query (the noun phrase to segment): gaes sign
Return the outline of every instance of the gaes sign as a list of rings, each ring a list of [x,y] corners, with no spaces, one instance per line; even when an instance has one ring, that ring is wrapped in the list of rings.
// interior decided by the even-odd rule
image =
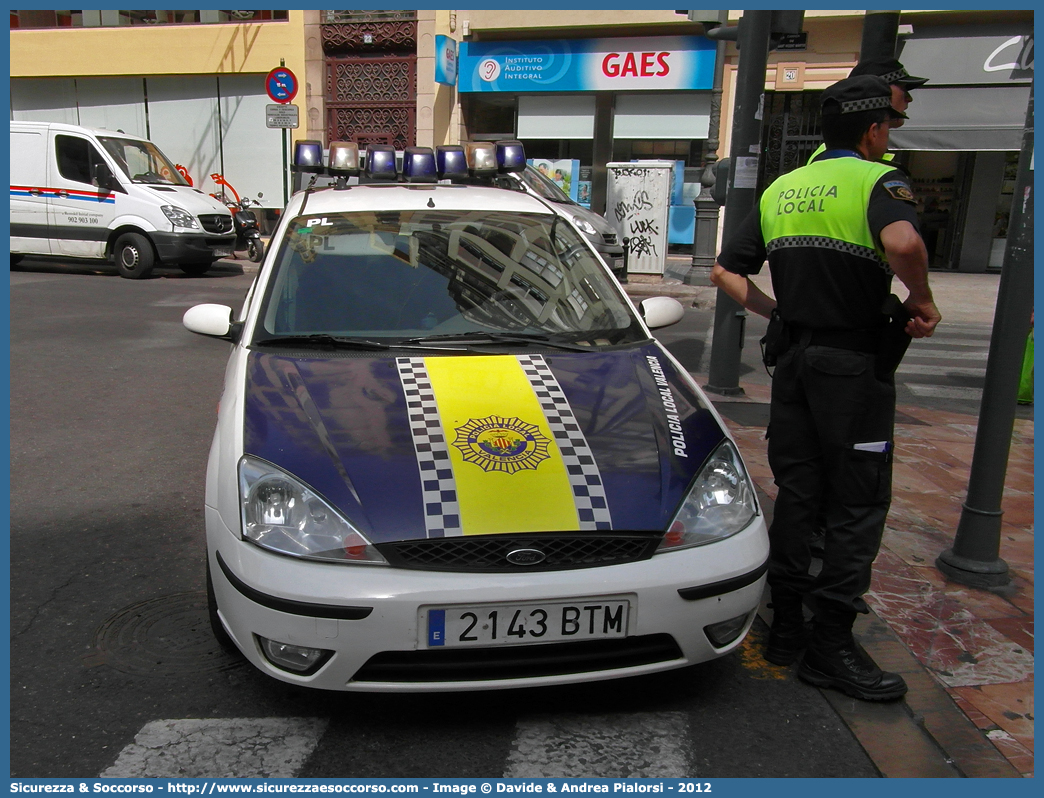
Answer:
[[[295,75],[288,69],[284,67],[279,67],[270,71],[266,78],[266,90],[269,96],[274,102],[282,104],[289,103],[293,100],[298,91],[298,82]]]

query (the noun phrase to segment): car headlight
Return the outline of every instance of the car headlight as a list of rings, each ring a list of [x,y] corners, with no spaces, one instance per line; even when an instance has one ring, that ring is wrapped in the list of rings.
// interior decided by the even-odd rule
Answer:
[[[267,462],[245,455],[239,462],[239,473],[242,531],[243,538],[265,549],[286,555],[330,562],[372,564],[387,564],[386,560],[366,538],[325,501],[298,480]]]
[[[737,451],[732,443],[726,439],[715,451],[704,466],[659,546],[656,553],[712,543],[732,536],[746,527],[757,514],[754,490]]]
[[[575,217],[574,216],[573,221],[576,227],[584,234],[597,240],[601,240],[601,235],[591,223],[581,218]]]
[[[175,206],[165,205],[160,208],[164,214],[175,227],[179,227],[191,229],[196,229],[200,226],[193,215],[182,209]]]

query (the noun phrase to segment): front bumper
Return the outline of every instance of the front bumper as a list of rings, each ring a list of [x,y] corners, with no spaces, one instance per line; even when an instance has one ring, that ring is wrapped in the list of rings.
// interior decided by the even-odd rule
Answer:
[[[216,510],[207,507],[208,551],[218,609],[227,631],[253,665],[278,680],[319,689],[382,692],[449,691],[527,687],[623,677],[677,668],[722,656],[740,644],[761,598],[768,550],[764,521],[760,515],[745,531],[717,544],[656,556],[649,560],[600,568],[508,574],[452,573],[316,563],[271,554],[240,540],[222,522]],[[421,607],[565,600],[625,595],[631,600],[627,639],[477,648],[428,649],[421,625]],[[284,643],[332,651],[332,657],[315,673],[304,677],[274,667],[261,653],[255,635]],[[746,615],[743,633],[725,647],[715,648],[703,630],[706,626]]]
[[[624,247],[619,245],[607,245],[603,243],[594,243],[593,245],[598,253],[610,268],[619,282],[626,283],[628,275],[625,251]]]
[[[158,231],[150,234],[161,263],[170,264],[212,262],[222,257],[232,256],[236,240],[236,234],[221,235],[201,233],[175,233]]]

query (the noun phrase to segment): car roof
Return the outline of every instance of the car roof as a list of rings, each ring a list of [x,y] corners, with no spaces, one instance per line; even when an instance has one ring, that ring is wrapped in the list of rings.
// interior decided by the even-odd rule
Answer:
[[[26,120],[11,120],[11,129],[48,129],[60,132],[87,133],[99,137],[115,137],[141,141],[149,140],[136,135],[118,131],[81,126],[57,122],[46,122]]]
[[[381,210],[418,210],[433,209],[467,211],[476,210],[543,214],[550,215],[557,212],[525,192],[483,186],[431,184],[407,184],[389,183],[352,186],[342,191],[330,188],[309,192],[305,203],[305,192],[298,192],[291,199],[285,211],[287,215],[300,215],[303,202],[306,215]]]

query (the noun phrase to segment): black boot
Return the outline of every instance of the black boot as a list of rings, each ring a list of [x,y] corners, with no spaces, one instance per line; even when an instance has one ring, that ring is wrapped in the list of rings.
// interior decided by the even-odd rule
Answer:
[[[777,597],[774,592],[772,601],[773,617],[766,648],[763,656],[769,662],[777,665],[786,666],[793,664],[809,642],[809,630],[804,618],[801,599],[797,596]]]
[[[798,677],[815,686],[833,688],[853,697],[869,701],[886,701],[901,698],[907,691],[907,685],[899,674],[882,671],[854,639],[849,625],[829,625],[816,621],[813,636],[798,670]]]

